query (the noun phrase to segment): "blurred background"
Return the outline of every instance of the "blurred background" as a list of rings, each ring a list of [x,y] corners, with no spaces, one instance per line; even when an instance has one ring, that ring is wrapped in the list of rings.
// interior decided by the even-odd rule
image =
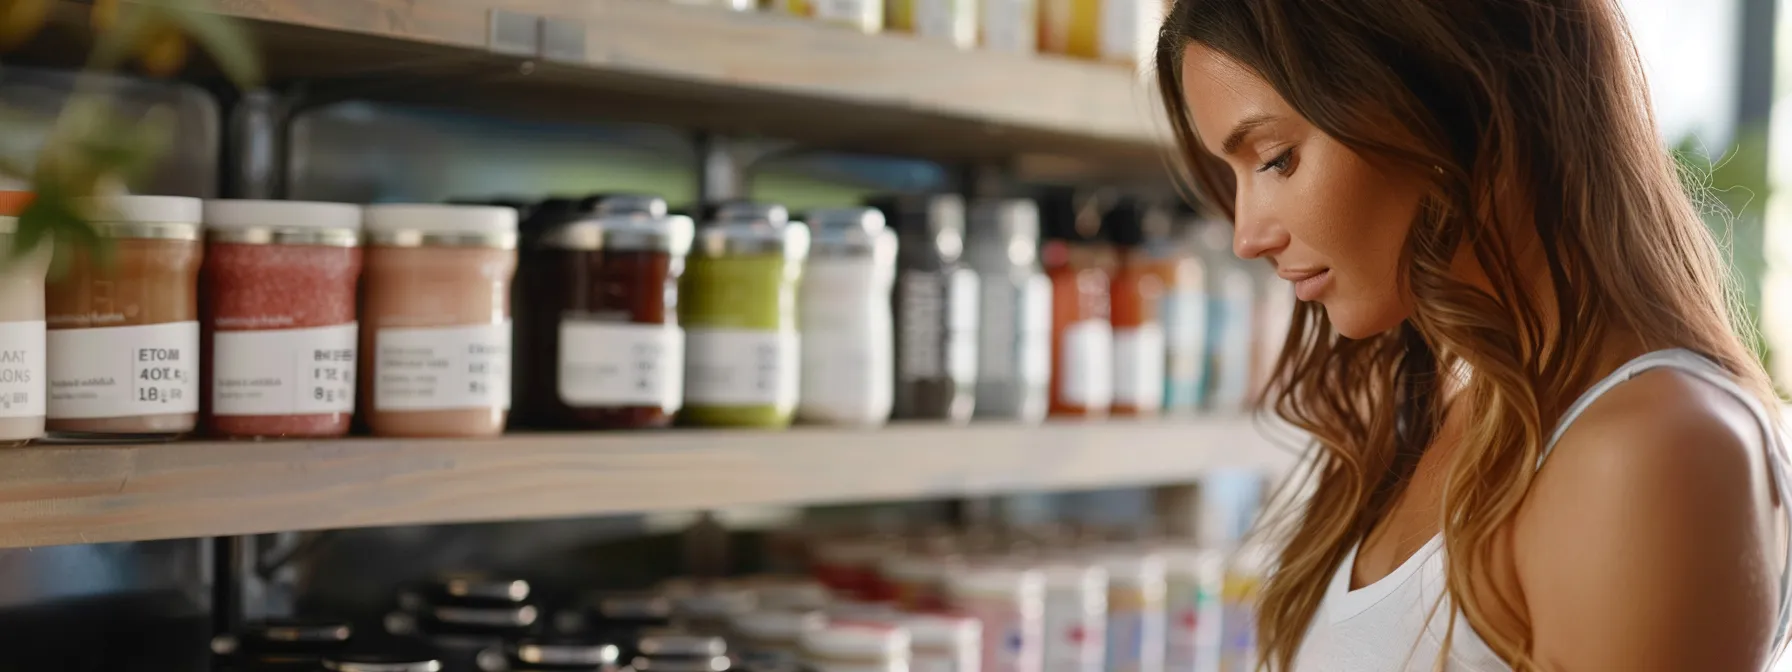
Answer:
[[[9,250],[52,239],[62,259],[31,279],[0,265],[0,319],[50,286],[49,334],[104,304],[70,249],[137,269],[123,224],[208,226],[212,238],[174,241],[183,271],[134,281],[186,299],[167,323],[202,323],[193,378],[221,382],[243,362],[220,355],[228,305],[274,314],[309,297],[346,309],[348,379],[372,380],[368,339],[354,368],[355,333],[412,319],[406,306],[458,306],[504,338],[488,380],[510,391],[404,427],[369,394],[332,410],[230,413],[211,395],[178,427],[73,437],[49,410],[50,441],[0,451],[0,670],[322,669],[447,670],[852,670],[1210,672],[1252,669],[1252,599],[1265,559],[1244,534],[1299,450],[1298,437],[1251,419],[1250,399],[1283,335],[1292,298],[1274,277],[1230,257],[1230,228],[1178,199],[1148,68],[1160,0],[217,0],[0,0],[0,191],[35,192],[35,201],[0,198]],[[1623,0],[1650,82],[1662,135],[1725,248],[1760,352],[1783,390],[1792,388],[1792,222],[1792,80],[1792,12],[1775,0]],[[364,225],[363,246],[306,264],[238,248],[281,246],[343,218]],[[347,203],[348,210],[219,208],[196,201],[128,201],[111,221],[77,207],[87,195]],[[463,257],[452,233],[496,242]],[[79,308],[59,307],[56,288],[80,285]],[[440,266],[380,251],[410,245]],[[452,206],[385,214],[362,206]]]

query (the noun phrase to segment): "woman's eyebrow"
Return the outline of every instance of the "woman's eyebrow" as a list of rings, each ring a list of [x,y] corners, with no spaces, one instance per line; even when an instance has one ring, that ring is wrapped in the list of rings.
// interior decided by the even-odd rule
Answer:
[[[1276,119],[1274,115],[1267,113],[1258,113],[1247,117],[1238,122],[1226,137],[1221,146],[1223,155],[1234,154],[1252,132]]]

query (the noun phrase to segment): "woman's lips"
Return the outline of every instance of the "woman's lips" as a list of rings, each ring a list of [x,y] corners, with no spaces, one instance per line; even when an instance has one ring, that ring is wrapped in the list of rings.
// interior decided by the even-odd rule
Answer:
[[[1285,272],[1278,274],[1293,285],[1296,297],[1303,301],[1315,301],[1330,286],[1330,269],[1317,269],[1308,271]]]

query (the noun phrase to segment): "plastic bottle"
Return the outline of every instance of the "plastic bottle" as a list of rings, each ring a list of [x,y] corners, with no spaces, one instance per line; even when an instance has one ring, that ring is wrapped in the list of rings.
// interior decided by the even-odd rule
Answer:
[[[1049,190],[1041,199],[1041,216],[1046,240],[1041,251],[1043,265],[1052,286],[1053,322],[1050,415],[1054,417],[1105,417],[1112,399],[1112,338],[1110,288],[1109,274],[1100,266],[1099,250],[1092,246],[1099,230],[1099,217],[1069,190]]]
[[[962,199],[953,195],[908,195],[874,198],[871,204],[884,212],[887,222],[899,233],[899,246],[894,307],[896,330],[896,376],[893,418],[967,422],[974,413],[978,352],[979,277],[963,264],[964,207]]]
[[[1162,278],[1144,248],[1148,218],[1166,222],[1164,213],[1153,211],[1137,199],[1124,197],[1103,215],[1105,233],[1112,244],[1115,262],[1111,280],[1114,374],[1111,414],[1118,416],[1153,416],[1161,411],[1163,403],[1163,382],[1165,378],[1165,335],[1159,312],[1165,291]]]
[[[979,335],[979,360],[975,417],[1036,422],[1045,417],[1049,402],[1052,315],[1051,287],[1038,262],[1039,218],[1036,204],[1025,199],[979,201],[972,205],[966,256],[971,267],[977,272],[982,289]]]

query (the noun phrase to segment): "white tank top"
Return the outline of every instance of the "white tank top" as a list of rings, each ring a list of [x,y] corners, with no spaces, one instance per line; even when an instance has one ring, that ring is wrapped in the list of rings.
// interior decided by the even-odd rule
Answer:
[[[1446,598],[1443,538],[1440,533],[1387,576],[1358,590],[1349,589],[1356,550],[1354,546],[1333,576],[1294,663],[1295,672],[1430,672],[1436,663],[1449,622],[1447,617],[1457,620],[1445,669],[1450,672],[1509,672],[1511,668],[1503,663]],[[1657,368],[1670,368],[1691,374],[1732,394],[1749,408],[1764,429],[1773,484],[1780,494],[1782,512],[1792,509],[1785,450],[1779,431],[1772,427],[1760,403],[1713,362],[1688,350],[1677,349],[1652,352],[1626,363],[1581,396],[1563,416],[1539,458],[1538,469],[1571,423],[1594,401],[1613,388],[1643,372]],[[1792,575],[1782,570],[1775,652],[1786,639],[1788,624],[1788,580]]]

